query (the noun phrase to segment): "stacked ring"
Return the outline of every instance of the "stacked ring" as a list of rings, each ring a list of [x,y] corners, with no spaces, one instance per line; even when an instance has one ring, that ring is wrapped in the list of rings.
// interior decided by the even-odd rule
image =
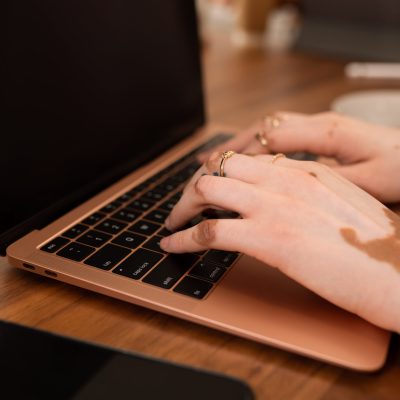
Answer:
[[[219,169],[219,176],[221,177],[225,177],[224,167],[225,165],[226,160],[236,154],[234,151],[230,150],[231,151],[226,151],[222,153],[222,156]]]

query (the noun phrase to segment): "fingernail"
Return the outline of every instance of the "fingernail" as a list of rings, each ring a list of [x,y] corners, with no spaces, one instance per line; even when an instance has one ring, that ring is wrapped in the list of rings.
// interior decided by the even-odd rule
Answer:
[[[170,219],[171,218],[167,217],[164,222],[164,224],[167,229],[172,232],[170,224]]]

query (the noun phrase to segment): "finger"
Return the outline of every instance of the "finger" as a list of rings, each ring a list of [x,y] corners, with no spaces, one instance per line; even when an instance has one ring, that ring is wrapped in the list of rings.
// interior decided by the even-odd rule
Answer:
[[[224,176],[227,177],[240,180],[249,183],[256,183],[265,178],[265,174],[262,170],[265,165],[262,161],[259,161],[252,157],[244,154],[235,153],[234,155],[226,159],[223,164],[224,168]],[[200,176],[205,174],[210,175],[219,176],[220,172],[221,164],[223,153],[221,152],[214,152],[208,158],[202,166],[193,176],[187,185],[187,189],[198,180]]]
[[[358,163],[354,165],[335,166],[332,169],[364,190],[369,193],[380,201],[387,203],[398,202],[398,195],[393,184],[392,176],[385,174],[378,162],[370,161],[366,161],[368,162]],[[375,177],[379,174],[380,175],[380,179],[371,179],[371,177]],[[377,172],[381,170],[381,173]]]
[[[168,230],[173,231],[189,222],[197,215],[204,210],[210,208],[218,208],[235,212],[245,217],[250,215],[252,210],[256,207],[259,197],[258,192],[255,186],[238,180],[207,175],[203,175],[196,181],[194,185],[188,188],[171,212],[165,223]]]
[[[211,150],[198,155],[198,161],[203,162],[214,152],[222,152],[228,149],[232,150],[236,152],[242,152],[249,142],[253,140],[255,133],[264,127],[262,120],[258,120],[249,127],[240,132],[235,135],[235,137],[224,143],[215,147]]]
[[[366,146],[360,146],[359,144],[365,131],[363,123],[334,113],[322,113],[310,116],[301,114],[285,113],[285,118],[275,127],[269,130],[267,134],[270,149],[275,152],[289,152],[304,151],[326,156],[338,158],[344,162],[353,162],[357,159],[361,159],[367,157]],[[357,152],[355,152],[355,146],[357,143]]]
[[[244,252],[244,238],[251,236],[251,226],[246,219],[214,219],[203,221],[194,227],[181,231],[166,237],[161,240],[160,245],[163,250],[173,253],[179,253],[203,251],[210,248],[222,250]]]

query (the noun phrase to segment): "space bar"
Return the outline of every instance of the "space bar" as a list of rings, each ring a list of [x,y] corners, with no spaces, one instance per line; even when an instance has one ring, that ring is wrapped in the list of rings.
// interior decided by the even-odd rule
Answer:
[[[177,281],[194,265],[199,258],[195,255],[191,254],[184,254],[174,255],[170,254],[154,269],[143,279],[143,282],[151,284],[162,288],[169,289],[174,286]]]

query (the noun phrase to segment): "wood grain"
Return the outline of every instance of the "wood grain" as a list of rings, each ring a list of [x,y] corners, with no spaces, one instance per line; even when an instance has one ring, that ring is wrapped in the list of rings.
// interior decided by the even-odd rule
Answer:
[[[362,374],[345,370],[199,326],[48,279],[13,269],[3,258],[0,262],[0,318],[108,345],[232,375],[245,380],[252,387],[258,399],[330,400],[400,399],[400,347],[398,335],[393,338],[388,360],[382,371],[374,374]],[[271,54],[266,51],[248,52],[233,49],[225,35],[216,33],[209,37],[204,50],[205,84],[208,117],[210,121],[243,127],[253,120],[275,110],[290,110],[304,112],[317,112],[328,109],[330,103],[338,95],[355,90],[400,87],[389,81],[347,81],[343,75],[344,62],[299,54]]]

